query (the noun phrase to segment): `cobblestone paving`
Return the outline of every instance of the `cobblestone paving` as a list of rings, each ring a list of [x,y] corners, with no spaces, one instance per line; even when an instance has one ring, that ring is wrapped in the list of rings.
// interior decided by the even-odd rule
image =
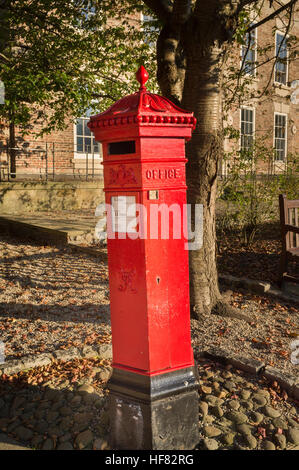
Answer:
[[[4,432],[12,438],[34,449],[51,450],[93,449],[98,450],[109,449],[107,441],[109,429],[108,394],[106,383],[110,373],[108,361],[78,360],[73,363],[58,361],[49,366],[3,378],[0,384],[0,432]],[[210,361],[200,360],[199,365],[200,384],[199,393],[199,443],[196,449],[217,450],[272,450],[299,449],[299,431],[298,406],[275,383],[271,385],[263,379],[258,379],[229,367],[223,367]],[[45,373],[51,378],[46,382],[38,384]],[[81,366],[83,372],[77,380],[73,380]]]
[[[107,395],[106,382],[111,373],[107,361],[85,360],[78,360],[69,362],[57,361],[48,366],[34,369],[0,379],[0,433],[5,432],[8,436],[33,449],[52,450],[93,449],[98,450],[105,449],[109,422],[107,407]]]
[[[272,450],[299,449],[299,434],[298,403],[288,397],[285,391],[281,390],[276,383],[270,384],[264,379],[258,379],[236,370],[229,366],[225,367],[203,360],[199,364],[199,373],[201,381],[199,406],[200,410],[200,443],[199,448],[211,450],[222,449],[247,450]]]

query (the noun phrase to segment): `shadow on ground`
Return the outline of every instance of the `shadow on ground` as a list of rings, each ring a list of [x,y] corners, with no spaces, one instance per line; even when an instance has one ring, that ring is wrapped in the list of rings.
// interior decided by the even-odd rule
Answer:
[[[105,387],[101,390],[96,390],[89,385],[84,385],[78,388],[77,391],[29,385],[22,381],[22,374],[19,374],[16,380],[0,380],[0,434],[0,449],[6,448],[7,445],[15,445],[16,441],[20,444],[32,449],[54,450],[91,449],[96,448],[100,449],[107,437],[109,422],[107,407],[107,391]]]
[[[281,250],[281,230],[278,222],[269,222],[259,226],[255,237],[250,244],[245,243],[241,230],[217,230],[217,261],[219,272],[226,273],[239,277],[243,277],[270,282],[270,283],[278,287],[280,258]],[[289,263],[289,273],[299,278],[299,263]]]

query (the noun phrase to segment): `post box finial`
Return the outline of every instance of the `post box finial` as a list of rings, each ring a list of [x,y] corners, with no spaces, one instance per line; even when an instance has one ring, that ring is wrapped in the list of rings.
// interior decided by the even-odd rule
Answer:
[[[145,84],[147,81],[149,77],[148,73],[144,66],[142,65],[141,65],[136,74],[137,81],[140,83],[140,90],[146,90]]]

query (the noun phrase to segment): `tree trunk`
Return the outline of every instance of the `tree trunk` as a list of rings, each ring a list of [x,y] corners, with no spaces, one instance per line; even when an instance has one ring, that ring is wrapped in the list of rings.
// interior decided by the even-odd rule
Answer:
[[[215,215],[218,165],[223,152],[222,111],[223,72],[227,53],[238,27],[242,26],[239,32],[245,35],[243,22],[246,9],[259,3],[253,0],[233,1],[206,0],[163,2],[144,0],[148,7],[153,9],[163,24],[157,43],[157,79],[163,94],[189,111],[193,111],[198,122],[191,141],[187,146],[187,201],[192,205],[203,204],[203,248],[190,251],[190,291],[192,315],[199,318],[201,313],[215,313],[245,320],[251,322],[250,318],[230,306],[222,297],[219,291],[216,258],[216,219]],[[281,8],[257,24],[263,24],[271,19],[279,12],[291,7],[290,12],[292,14],[293,2],[289,2]]]
[[[222,154],[221,123],[221,77],[222,73],[221,62],[221,51],[216,45],[207,49],[195,59],[188,60],[182,100],[182,106],[193,111],[197,120],[197,125],[191,141],[187,146],[186,150],[188,161],[186,171],[188,191],[188,203],[192,205],[203,204],[203,247],[198,250],[191,250],[189,254],[190,276],[190,292],[191,314],[197,317],[203,312],[208,314],[222,299],[219,291],[216,261],[216,231],[215,214],[217,181],[218,163]]]
[[[188,161],[186,171],[188,191],[187,198],[193,209],[195,204],[203,204],[203,245],[201,249],[189,251],[190,279],[190,293],[191,315],[199,319],[201,314],[213,312],[241,318],[222,298],[219,290],[216,260],[216,222],[215,215],[218,163],[222,155],[223,147],[221,111],[222,98],[221,87],[225,46],[224,42],[220,38],[221,32],[217,31],[217,27],[206,22],[205,14],[213,18],[210,11],[205,11],[201,17],[203,24],[187,24],[180,29],[167,25],[162,29],[157,46],[158,73],[157,77],[163,94],[174,100],[179,101],[181,106],[189,111],[193,111],[198,122],[191,141],[187,144],[186,151]],[[209,2],[209,6],[214,12],[218,2]],[[194,31],[197,31],[197,37],[194,37]],[[192,227],[194,230],[194,220],[192,220]],[[181,92],[177,91],[181,85]],[[191,211],[194,219],[194,210]]]

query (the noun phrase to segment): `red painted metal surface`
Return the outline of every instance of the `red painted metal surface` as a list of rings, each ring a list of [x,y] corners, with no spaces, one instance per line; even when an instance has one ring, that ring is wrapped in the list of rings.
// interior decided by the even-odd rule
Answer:
[[[151,239],[149,217],[151,206],[165,204],[169,206],[176,203],[183,214],[183,206],[186,202],[185,164],[185,140],[189,140],[196,123],[192,113],[182,110],[163,97],[147,92],[145,86],[148,76],[145,70],[142,66],[136,74],[141,86],[139,91],[118,101],[105,112],[92,117],[88,125],[94,133],[96,140],[103,143],[104,184],[107,203],[111,204],[114,197],[122,196],[135,197],[136,203],[143,204],[148,214],[148,221],[146,225],[143,213],[137,212],[139,219],[138,228],[143,230],[147,237],[131,239],[128,233],[113,233],[115,238],[108,237],[108,252],[113,358],[113,367],[123,368],[142,374],[154,375],[194,365],[190,333],[188,251],[184,249],[186,241],[181,224],[179,237],[174,239],[172,221],[169,222],[169,239],[162,239],[160,225],[157,239]],[[128,148],[124,142],[136,142],[132,153],[122,153],[122,148]],[[112,151],[111,144],[118,144],[119,153]],[[111,224],[111,214],[107,214],[109,228]],[[152,199],[152,191],[158,199]]]

